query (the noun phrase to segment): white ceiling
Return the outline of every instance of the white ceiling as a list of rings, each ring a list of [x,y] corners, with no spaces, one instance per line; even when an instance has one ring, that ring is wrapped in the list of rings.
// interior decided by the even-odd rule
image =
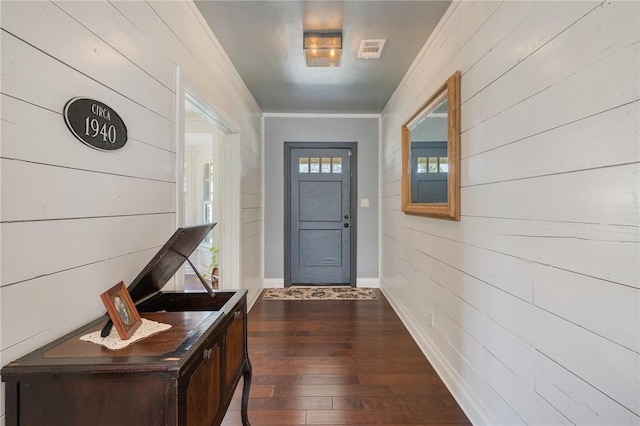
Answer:
[[[197,6],[263,111],[267,113],[379,113],[383,108],[449,5],[451,1],[367,1],[363,0],[335,1],[264,0],[260,1],[195,0]],[[303,31],[320,31],[343,30],[342,64],[340,68],[307,68],[302,48]],[[356,59],[361,39],[387,39],[380,59]]]

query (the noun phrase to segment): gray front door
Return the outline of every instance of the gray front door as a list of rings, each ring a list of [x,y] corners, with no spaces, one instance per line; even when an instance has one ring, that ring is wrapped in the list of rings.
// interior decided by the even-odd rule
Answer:
[[[448,168],[447,141],[442,142],[411,142],[411,151],[410,155],[411,161],[411,201],[417,203],[446,203],[448,195]]]
[[[288,243],[285,250],[289,268],[285,265],[285,285],[319,285],[342,284],[355,286],[354,268],[352,268],[352,245],[355,223],[352,212],[354,203],[352,183],[352,161],[353,149],[348,143],[346,147],[328,147],[318,144],[303,148],[298,144],[287,144],[288,203],[287,232]]]

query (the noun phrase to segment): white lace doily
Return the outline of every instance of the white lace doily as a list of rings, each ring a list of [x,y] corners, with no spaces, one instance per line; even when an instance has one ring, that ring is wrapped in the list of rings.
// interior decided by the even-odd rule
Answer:
[[[140,340],[171,328],[171,324],[165,324],[143,318],[142,319],[142,324],[128,340],[121,340],[115,327],[113,327],[109,335],[104,338],[100,336],[101,330],[90,333],[80,337],[81,340],[101,345],[112,350],[116,350],[124,348]]]

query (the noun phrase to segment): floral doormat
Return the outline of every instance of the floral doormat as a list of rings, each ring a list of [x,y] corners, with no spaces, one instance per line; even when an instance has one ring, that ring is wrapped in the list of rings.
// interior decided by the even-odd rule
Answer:
[[[376,300],[377,297],[374,291],[370,288],[334,287],[291,287],[287,288],[270,288],[265,291],[263,295],[263,300]]]

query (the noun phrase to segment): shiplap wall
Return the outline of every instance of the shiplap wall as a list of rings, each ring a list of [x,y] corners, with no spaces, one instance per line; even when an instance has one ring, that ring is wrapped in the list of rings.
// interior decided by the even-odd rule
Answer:
[[[119,281],[130,282],[175,229],[176,106],[180,93],[176,93],[176,67],[180,68],[184,85],[231,118],[240,130],[234,139],[242,145],[237,170],[241,221],[239,242],[241,278],[235,286],[250,288],[255,297],[261,286],[261,223],[262,217],[261,112],[192,2],[48,2],[1,2],[1,176],[1,304],[0,365],[4,364],[105,313],[98,295]],[[66,128],[62,114],[66,102],[77,95],[101,100],[118,112],[127,125],[129,140],[123,150],[107,153],[94,150],[76,140]],[[0,397],[4,425],[4,383]]]
[[[587,425],[640,425],[639,166],[639,62],[640,2],[454,2],[401,83],[382,115],[381,190],[381,286],[429,358],[475,424]],[[461,70],[461,222],[456,222],[404,215],[400,208],[401,168],[400,127],[453,71]],[[429,312],[434,313],[434,327],[428,327]]]

